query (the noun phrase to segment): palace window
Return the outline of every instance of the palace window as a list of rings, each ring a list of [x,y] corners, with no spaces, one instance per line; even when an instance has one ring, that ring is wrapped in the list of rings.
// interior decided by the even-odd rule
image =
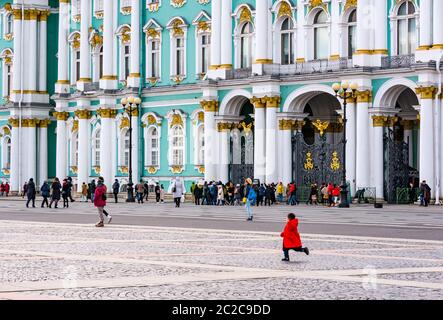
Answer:
[[[203,33],[198,36],[199,49],[198,47],[199,53],[197,57],[197,67],[198,65],[197,72],[199,74],[206,74],[208,70],[209,66],[210,58],[211,36],[210,33]]]
[[[294,25],[292,20],[290,17],[286,17],[282,23],[281,28],[280,42],[281,60],[281,64],[283,65],[294,64]]]
[[[78,22],[80,22],[81,8],[81,0],[74,0],[70,3],[72,3],[71,8],[71,12],[73,21]]]
[[[124,55],[123,58],[123,66],[122,71],[123,69],[124,73],[122,76],[123,79],[127,79],[130,73],[130,46],[129,44],[125,44],[123,50]]]
[[[184,42],[184,38],[182,37],[178,37],[176,38],[175,39],[175,64],[176,68],[175,69],[175,75],[184,75],[185,73],[185,67],[184,69],[185,61],[185,54],[184,50],[185,50]]]
[[[184,139],[183,128],[180,126],[174,126],[172,129],[172,165],[176,166],[180,166],[184,165]]]
[[[252,42],[253,34],[254,30],[251,22],[247,22],[241,27],[240,40],[240,68],[247,68],[251,67],[252,63],[252,50],[253,40]]]
[[[156,127],[152,127],[148,129],[148,130],[145,143],[146,145],[146,154],[145,152],[146,158],[146,166],[149,166],[158,167],[160,163],[159,162],[159,157],[160,145],[158,129]]]
[[[357,20],[357,11],[355,8],[350,14],[348,20],[348,25],[347,30],[348,34],[347,41],[348,46],[347,51],[348,57],[352,57],[354,53],[356,50],[356,40]]]
[[[78,166],[78,132],[76,132],[72,134],[71,143],[71,162],[70,160],[71,166]]]
[[[314,21],[314,59],[327,59],[329,54],[329,43],[328,26],[327,22],[328,20],[328,16],[324,10],[320,10],[316,15]]]
[[[399,7],[397,15],[397,55],[406,55],[415,53],[417,43],[416,20],[415,13],[416,13],[414,4],[410,1],[406,1]]]
[[[95,0],[94,3],[94,13],[101,12],[103,12],[104,8],[103,3],[104,0]]]
[[[160,40],[158,39],[152,39],[148,41],[148,78],[160,78],[160,66],[161,62],[160,60],[161,56],[160,47]]]
[[[3,36],[9,35],[13,33],[13,20],[14,18],[12,13],[6,13],[4,16],[4,29]]]
[[[197,155],[196,164],[199,165],[204,165],[204,154],[205,150],[204,133],[204,125],[200,125],[197,130]]]
[[[122,132],[122,157],[121,162],[122,166],[129,166],[129,159],[130,139],[130,134],[129,129],[127,129]]]
[[[5,49],[2,53],[0,58],[2,59],[2,80],[3,78],[2,95],[4,97],[10,97],[12,92],[13,78],[13,57],[12,50],[10,49]]]
[[[98,128],[95,132],[94,136],[93,134],[92,145],[92,166],[96,167],[100,166],[100,142],[101,130],[99,129]]]
[[[103,76],[104,58],[103,49],[103,45],[100,49],[99,58],[99,78],[101,79]]]
[[[72,82],[75,83],[80,80],[80,50],[77,50],[73,51],[73,73],[74,77]]]

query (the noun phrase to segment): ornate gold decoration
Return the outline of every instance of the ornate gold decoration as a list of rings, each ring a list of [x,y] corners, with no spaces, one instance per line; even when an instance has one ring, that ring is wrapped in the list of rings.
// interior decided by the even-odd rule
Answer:
[[[346,5],[345,3],[344,10],[346,11],[351,8],[356,7],[357,7],[357,0],[346,0]]]
[[[279,18],[283,16],[287,16],[292,17],[292,10],[290,4],[285,1],[283,1],[280,6],[279,9],[277,16]]]
[[[197,120],[202,123],[203,121],[204,123],[204,116],[205,118],[204,112],[199,112],[197,115]]]
[[[379,115],[376,115],[372,116],[373,123],[373,127],[385,127],[387,123],[388,119],[388,117],[387,116]]]
[[[152,175],[152,174],[156,174],[158,170],[156,167],[152,166],[150,166],[150,168],[149,166],[147,170],[148,172],[148,173]]]
[[[269,97],[265,96],[265,97],[261,99],[265,99],[263,100],[266,101],[266,107],[269,108],[278,108],[280,106],[281,98],[280,96]]]
[[[82,120],[86,120],[91,118],[91,111],[89,110],[77,110],[76,109],[75,114],[78,118]]]
[[[175,113],[172,117],[172,118],[170,126],[173,127],[177,125],[183,126],[183,120],[181,116],[182,115],[176,114]]]
[[[4,39],[7,41],[11,41],[13,38],[13,33],[8,33],[4,35]]]
[[[416,88],[416,93],[421,96],[421,99],[435,99],[435,95],[436,96],[438,90],[437,89],[435,86],[431,86],[425,87],[419,86],[421,87]]]
[[[170,167],[170,168],[172,172],[172,173],[177,174],[181,174],[183,172],[184,168],[185,167],[181,166],[174,165]]]
[[[252,16],[251,12],[248,7],[243,7],[242,12],[241,10],[239,21],[240,19],[240,23],[247,22],[252,22]]]
[[[209,26],[208,22],[204,21],[200,21],[198,24],[197,28],[198,32],[205,32],[210,30],[210,26]]]
[[[205,172],[205,166],[203,165],[199,165],[197,169],[200,174],[204,174]]]
[[[101,108],[97,110],[97,114],[102,118],[106,118],[111,119],[115,118],[117,114],[117,110],[113,109],[103,109]]]
[[[120,129],[129,128],[130,125],[129,118],[125,117],[123,117],[121,121],[121,123],[119,127]]]
[[[186,0],[171,0],[171,6],[173,6],[175,8],[179,8],[183,6],[186,2]]]
[[[247,126],[244,121],[240,123],[240,124],[244,131],[247,137],[252,131],[253,123],[248,124]]]
[[[292,130],[294,123],[294,121],[292,120],[283,119],[279,121],[279,130],[284,131],[288,130]]]
[[[3,168],[2,171],[3,174],[6,175],[10,175],[10,169],[6,168]]]
[[[230,131],[232,127],[232,123],[222,122],[217,124],[217,128],[218,132],[229,131]]]
[[[123,15],[130,15],[132,11],[132,10],[131,6],[124,6],[126,7],[122,7],[121,10],[120,10]]]
[[[184,31],[181,26],[184,23],[179,19],[175,19],[172,23],[172,35],[175,37],[182,36],[184,35]]]
[[[330,167],[333,171],[337,171],[339,170],[341,166],[340,161],[338,157],[338,152],[336,151],[335,150],[332,154],[332,160],[330,166]]]
[[[39,124],[40,128],[48,128],[48,127],[51,122],[51,120],[49,119],[43,119],[39,121]]]
[[[123,44],[129,44],[131,41],[131,31],[128,27],[124,27],[121,32],[121,40]]]
[[[266,100],[267,99],[254,97],[250,99],[251,104],[253,104],[256,109],[263,108],[267,107],[266,106]]]
[[[369,90],[365,90],[367,91],[358,91],[356,92],[357,98],[357,103],[368,103],[372,101],[372,92]]]
[[[99,166],[93,166],[93,170],[94,170],[96,174],[100,174],[101,170],[101,167]]]
[[[103,43],[103,38],[100,34],[96,33],[95,33],[90,42],[91,46],[94,48],[101,46]]]
[[[71,45],[73,49],[77,49],[76,50],[80,48],[80,35],[81,34],[77,33],[74,36],[72,42],[71,40]]]
[[[76,166],[71,166],[70,169],[73,173],[77,173],[78,171],[78,167]]]
[[[312,171],[314,168],[314,163],[312,158],[312,154],[311,152],[307,152],[306,155],[306,159],[304,165],[304,169],[308,171]]]
[[[315,8],[317,7],[321,7],[326,11],[328,11],[327,5],[322,1],[324,0],[309,0],[309,11],[311,11]]]
[[[160,32],[153,28],[148,28],[150,29],[147,29],[146,33],[148,37],[153,38],[159,38],[160,36]]]
[[[120,172],[125,173],[123,174],[127,174],[129,171],[128,166],[120,166],[119,168]]]
[[[152,12],[157,12],[160,6],[161,5],[157,2],[158,3],[152,3],[147,5],[149,11]]]
[[[69,115],[69,113],[67,112],[54,112],[53,115],[57,120],[58,121],[66,121],[68,119]]]
[[[201,105],[205,112],[217,112],[219,107],[219,102],[215,100],[202,100],[201,102],[200,100],[200,105]]]
[[[316,121],[312,123],[315,128],[319,131],[321,137],[322,135],[323,137],[325,130],[329,127],[330,123],[326,121],[324,122],[320,121],[322,120],[317,119]]]
[[[306,123],[305,121],[301,120],[296,120],[293,127],[295,131],[301,132]]]

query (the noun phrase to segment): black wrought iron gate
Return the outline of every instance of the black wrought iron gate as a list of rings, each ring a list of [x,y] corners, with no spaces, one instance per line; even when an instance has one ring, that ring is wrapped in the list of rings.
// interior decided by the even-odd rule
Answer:
[[[305,142],[302,133],[298,133],[292,138],[293,164],[293,179],[298,186],[309,186],[314,183],[319,185],[322,183],[328,183],[339,184],[341,183],[343,159],[342,160],[343,148],[343,143],[332,144],[327,142],[326,136],[321,137],[317,136],[314,144],[310,145]]]
[[[409,184],[409,144],[402,141],[395,141],[393,135],[393,131],[389,130],[384,136],[384,194],[385,200],[389,203],[397,203],[397,188],[407,188]]]

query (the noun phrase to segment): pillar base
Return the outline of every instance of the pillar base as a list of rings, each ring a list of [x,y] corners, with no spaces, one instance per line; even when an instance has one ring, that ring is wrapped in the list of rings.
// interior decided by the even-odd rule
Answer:
[[[227,66],[225,67],[222,66],[215,69],[208,70],[207,74],[207,78],[210,79],[215,80],[220,79],[224,80],[228,78],[229,71],[233,69]]]
[[[59,94],[69,94],[70,92],[70,84],[68,83],[58,83],[58,81],[55,85],[55,92]]]
[[[136,88],[140,87],[141,79],[140,81],[140,76],[136,77],[129,76],[127,80],[128,86],[128,87],[132,88]]]
[[[353,57],[353,66],[356,67],[381,67],[382,65],[382,58],[387,56],[386,54],[378,53],[372,53],[370,54],[354,54]]]
[[[116,76],[115,79],[100,79],[100,88],[106,90],[116,90],[118,87],[118,82]]]
[[[77,82],[77,90],[80,91],[85,91],[86,86],[92,82],[90,81],[85,81],[87,80],[83,81],[81,80]]]

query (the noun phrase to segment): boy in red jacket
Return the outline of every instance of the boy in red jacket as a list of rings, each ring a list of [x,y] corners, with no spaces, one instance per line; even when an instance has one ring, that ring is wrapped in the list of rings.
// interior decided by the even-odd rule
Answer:
[[[309,249],[306,247],[302,247],[302,243],[300,237],[297,227],[298,227],[298,220],[292,212],[288,216],[288,221],[283,232],[280,234],[283,239],[283,245],[284,259],[281,261],[290,261],[289,256],[289,250],[293,250],[297,252],[303,252],[307,255],[309,255]]]

